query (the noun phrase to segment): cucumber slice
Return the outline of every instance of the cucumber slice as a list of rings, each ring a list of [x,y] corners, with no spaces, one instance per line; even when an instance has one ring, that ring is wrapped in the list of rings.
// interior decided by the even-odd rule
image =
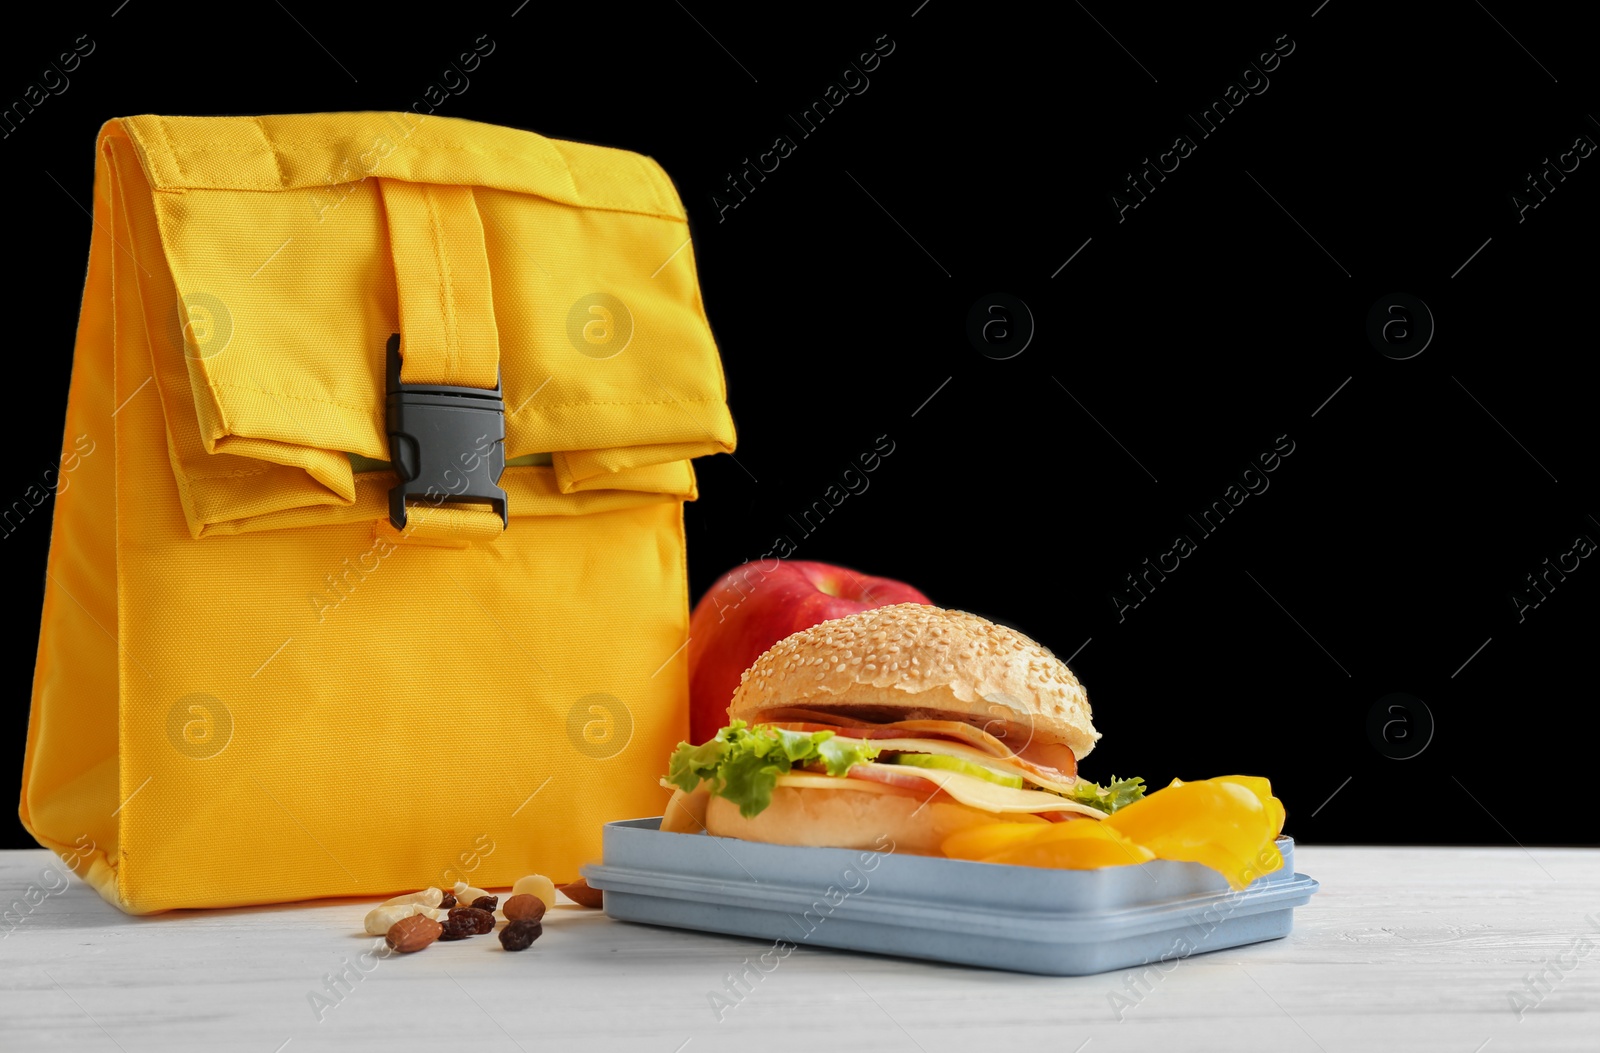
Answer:
[[[1008,787],[1021,788],[1024,783],[1021,777],[995,771],[984,766],[961,759],[944,755],[911,753],[903,753],[893,756],[894,763],[927,768],[946,769]]]

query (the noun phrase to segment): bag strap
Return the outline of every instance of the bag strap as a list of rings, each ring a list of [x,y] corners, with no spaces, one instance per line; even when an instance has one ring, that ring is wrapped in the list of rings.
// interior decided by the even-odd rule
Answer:
[[[472,187],[437,185],[378,179],[389,228],[400,321],[400,382],[405,385],[480,389],[498,394],[500,354],[484,234]],[[413,506],[404,516],[406,533],[422,538],[490,540],[504,529],[501,512],[446,503],[438,499]],[[486,451],[471,448],[460,452],[476,461]],[[503,447],[495,451],[503,464]]]

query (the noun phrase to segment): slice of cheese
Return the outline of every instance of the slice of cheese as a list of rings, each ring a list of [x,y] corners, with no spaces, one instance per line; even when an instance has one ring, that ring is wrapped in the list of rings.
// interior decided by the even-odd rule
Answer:
[[[896,765],[867,764],[856,766],[883,770],[887,775],[918,778],[930,783],[930,789],[941,789],[958,802],[985,811],[1002,814],[1007,813],[1069,812],[1097,819],[1105,818],[1105,813],[1046,792],[1008,787],[953,771]],[[802,772],[778,775],[776,785],[796,788],[841,789],[885,793],[896,792],[896,788],[862,778],[849,779],[819,774]]]
[[[1070,794],[1076,786],[1076,778],[1060,779],[1052,778],[1019,763],[1015,757],[997,757],[968,745],[944,739],[919,738],[848,739],[841,735],[838,739],[862,743],[884,751],[914,752],[949,756],[975,763],[1004,774],[1019,776],[1027,783]]]
[[[896,765],[882,765],[874,763],[863,767],[886,769],[898,775],[912,775],[937,785],[957,801],[975,808],[996,813],[1019,812],[1032,813],[1054,811],[1070,812],[1097,819],[1105,818],[1104,812],[1043,791],[1008,787],[950,770]]]
[[[793,771],[776,776],[776,785],[782,787],[838,790],[842,789],[881,794],[909,793],[906,787],[900,787],[866,779],[849,779],[843,776],[830,776],[819,772]],[[676,786],[663,778],[660,783],[665,788],[677,790]],[[900,766],[892,766],[892,771],[901,772]],[[709,785],[703,780],[700,787]]]
[[[849,790],[872,793],[889,794],[904,793],[903,788],[863,779],[851,779],[808,772],[792,772],[777,776],[776,785],[780,787],[821,789],[830,790]]]

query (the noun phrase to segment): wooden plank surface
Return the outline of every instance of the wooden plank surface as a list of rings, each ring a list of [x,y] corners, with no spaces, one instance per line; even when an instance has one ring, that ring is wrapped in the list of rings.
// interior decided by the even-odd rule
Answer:
[[[356,1046],[387,1050],[615,1050],[663,1053],[806,1050],[1095,1053],[1133,1050],[1501,1053],[1509,1050],[1600,1051],[1600,850],[1299,847],[1296,867],[1323,884],[1287,939],[1170,962],[1164,967],[1075,978],[1038,977],[799,947],[768,971],[746,970],[771,944],[613,922],[596,912],[565,905],[547,915],[545,935],[527,953],[506,954],[492,936],[434,946],[414,957],[360,958],[381,941],[360,934],[367,903],[354,901],[130,918],[113,909],[41,851],[0,852],[0,899],[12,913],[0,930],[0,1049],[229,1050],[291,1053]],[[747,976],[746,990],[725,980],[739,970]]]

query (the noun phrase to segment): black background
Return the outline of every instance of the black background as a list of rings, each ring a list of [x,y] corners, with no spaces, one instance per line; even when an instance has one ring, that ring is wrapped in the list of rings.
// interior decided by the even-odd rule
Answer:
[[[1510,596],[1523,577],[1600,530],[1594,459],[1594,239],[1600,156],[1583,162],[1521,218],[1511,195],[1581,135],[1600,141],[1589,41],[1566,8],[1458,5],[1445,15],[1345,0],[1215,8],[1003,4],[779,5],[764,11],[691,2],[571,12],[535,1],[388,10],[271,3],[243,9],[137,1],[45,9],[0,41],[0,93],[11,101],[82,34],[96,44],[70,81],[0,143],[7,234],[8,370],[1,487],[9,503],[56,463],[86,257],[96,128],[111,116],[409,108],[484,33],[496,49],[437,112],[635,150],[661,161],[690,209],[705,302],[723,354],[739,451],[698,462],[702,499],[687,508],[692,593],[787,533],[803,557],[912,582],[941,603],[1016,625],[1071,661],[1088,687],[1103,740],[1083,773],[1195,778],[1236,771],[1269,775],[1301,840],[1327,842],[1594,843],[1596,822],[1578,803],[1595,760],[1586,727],[1600,570],[1586,560],[1521,620]],[[46,505],[0,542],[13,592],[3,661],[10,683],[3,783],[18,785],[49,525]],[[1369,307],[1395,291],[1422,299],[1437,325],[1425,352],[1403,361],[1381,355],[1365,334]],[[1037,328],[1025,351],[1003,360],[982,355],[967,338],[968,309],[991,292],[1024,300]],[[1366,731],[1373,704],[1395,691],[1423,699],[1437,727],[1419,757],[1384,757]],[[869,483],[805,538],[789,523],[882,435],[895,445]],[[1287,51],[1266,88],[1205,139],[1187,121],[1274,44]],[[1211,537],[1187,524],[1282,435],[1295,449]],[[788,121],[885,35],[870,85],[803,140]],[[1182,531],[1198,549],[1121,619],[1111,594]],[[1121,219],[1111,194],[1185,132],[1198,148]],[[786,133],[797,148],[735,208],[718,209],[728,175]],[[5,820],[0,844],[32,844],[16,821]]]

